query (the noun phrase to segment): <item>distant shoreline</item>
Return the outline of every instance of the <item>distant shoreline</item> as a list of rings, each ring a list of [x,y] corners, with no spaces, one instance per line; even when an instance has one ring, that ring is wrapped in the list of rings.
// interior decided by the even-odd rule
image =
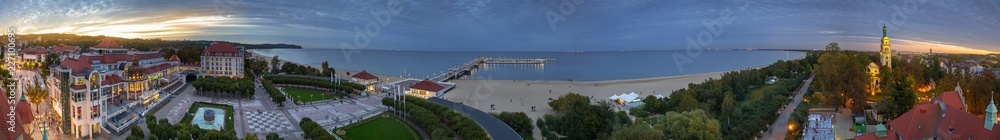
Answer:
[[[595,81],[587,80],[567,80],[559,79],[553,80],[511,79],[495,80],[497,79],[482,79],[478,78],[468,79],[452,79],[455,80],[479,80],[502,81],[534,82],[557,82],[580,83],[586,84],[603,83],[619,83],[624,82],[647,81],[653,81],[667,79],[672,79],[680,77],[688,77],[694,75],[700,75],[710,73],[716,73],[721,74],[727,72],[742,70],[743,69],[734,69],[736,70],[715,71],[696,73],[675,75],[648,77],[635,78],[604,80],[593,80]],[[359,70],[348,70],[337,68],[336,66],[332,66],[336,73],[336,77],[351,77],[345,72],[350,72],[351,75],[361,71]],[[386,77],[393,77],[390,79],[404,79],[408,78],[423,79],[416,77],[404,77],[400,75],[387,74],[375,73],[370,71],[368,72],[384,80]],[[316,69],[320,69],[320,66],[291,61],[284,59],[279,54],[280,65],[286,62],[311,67]],[[270,59],[274,56],[263,55],[254,51],[247,51],[252,53],[256,57],[263,58],[270,66]],[[744,68],[745,69],[753,69],[768,66],[763,64],[763,66],[759,66]],[[802,56],[794,59],[801,59],[806,56]]]

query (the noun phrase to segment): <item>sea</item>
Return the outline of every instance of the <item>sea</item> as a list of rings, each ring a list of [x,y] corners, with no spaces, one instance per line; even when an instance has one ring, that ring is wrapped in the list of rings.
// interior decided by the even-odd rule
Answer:
[[[267,49],[251,50],[261,55],[270,57],[276,55],[281,59],[298,63],[319,66],[327,60],[332,68],[354,71],[365,70],[373,74],[399,76],[414,78],[432,78],[452,68],[471,61],[477,57],[498,58],[543,58],[556,60],[540,64],[485,64],[461,79],[527,80],[558,81],[596,81],[619,80],[661,77],[736,70],[766,66],[780,60],[798,59],[804,56],[805,52],[787,51],[733,50],[706,50],[699,53],[684,51],[612,51],[590,52],[529,52],[457,51],[413,51],[391,50],[354,50],[332,49],[306,48],[302,49]]]

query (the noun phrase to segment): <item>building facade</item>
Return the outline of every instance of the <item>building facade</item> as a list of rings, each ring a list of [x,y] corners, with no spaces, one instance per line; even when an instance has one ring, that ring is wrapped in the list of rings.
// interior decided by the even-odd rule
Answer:
[[[176,72],[180,61],[167,61],[159,52],[151,51],[131,51],[117,45],[113,40],[105,39],[97,46],[91,47],[91,51],[75,54],[67,54],[58,66],[50,67],[52,74],[46,78],[49,87],[60,87],[50,89],[50,95],[58,101],[52,104],[62,121],[64,132],[79,138],[87,137],[102,132],[119,132],[139,120],[137,116],[142,116],[146,111],[159,103],[160,91],[168,85],[178,84],[175,76],[167,76]]]
[[[880,57],[881,65],[887,68],[891,69],[892,67],[892,52],[889,38],[887,35],[887,29],[884,25],[882,29],[883,33],[883,36],[881,42]]]
[[[233,78],[243,77],[244,73],[244,52],[227,43],[214,42],[204,50],[201,56],[201,75],[207,76],[235,77]]]

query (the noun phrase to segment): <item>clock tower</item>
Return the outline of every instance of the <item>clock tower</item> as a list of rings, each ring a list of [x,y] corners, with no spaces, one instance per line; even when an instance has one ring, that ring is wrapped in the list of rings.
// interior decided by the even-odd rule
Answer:
[[[892,55],[892,51],[890,47],[890,40],[888,36],[887,35],[887,29],[884,25],[882,29],[883,33],[883,36],[881,41],[880,58],[881,65],[890,69],[892,68],[892,59],[891,61]]]

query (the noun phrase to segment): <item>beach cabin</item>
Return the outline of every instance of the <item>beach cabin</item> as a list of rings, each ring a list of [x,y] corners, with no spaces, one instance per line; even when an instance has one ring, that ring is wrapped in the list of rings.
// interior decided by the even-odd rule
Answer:
[[[642,102],[638,94],[637,94],[633,92],[629,93],[623,93],[620,95],[614,95],[608,98],[610,99],[610,100],[618,105],[629,107],[633,107],[637,106],[642,105]]]
[[[434,82],[429,81],[428,79],[424,79],[424,80],[410,86],[409,89],[410,89],[407,94],[418,97],[425,98],[435,97],[439,95],[443,94],[444,88],[444,87]]]
[[[379,83],[378,77],[375,76],[371,74],[364,70],[356,74],[352,75],[352,81],[366,86],[366,91],[372,92],[376,89],[375,85]]]

